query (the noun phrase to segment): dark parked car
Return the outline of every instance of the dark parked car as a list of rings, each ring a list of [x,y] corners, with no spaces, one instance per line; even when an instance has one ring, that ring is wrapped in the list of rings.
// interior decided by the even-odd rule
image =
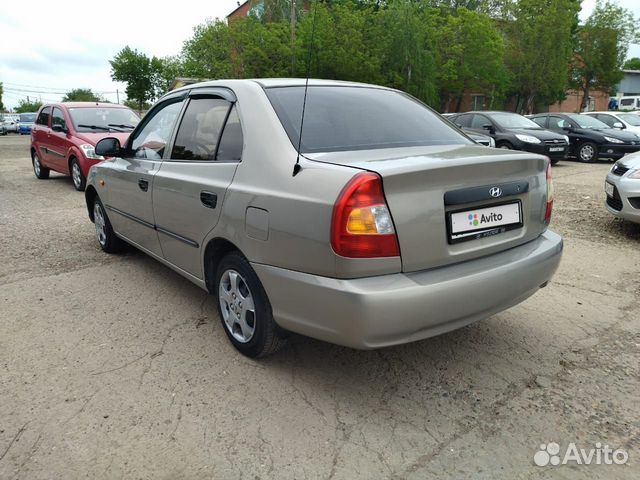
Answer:
[[[586,163],[594,162],[600,158],[609,158],[615,160],[622,158],[625,154],[640,151],[640,138],[636,134],[612,128],[592,116],[573,113],[545,113],[528,117],[542,127],[559,133],[563,132],[570,137],[570,147],[569,154]]]
[[[487,134],[488,132],[479,133],[475,131],[465,128],[460,128],[467,136],[477,143],[489,147],[494,147],[496,146],[495,142],[493,138]],[[442,116],[451,122],[452,117],[458,114],[455,113],[443,113]]]
[[[521,150],[548,156],[554,164],[567,156],[569,138],[563,134],[559,134],[545,130],[535,123],[518,114],[509,112],[501,112],[483,111],[481,112],[468,112],[452,116],[448,119],[461,128],[480,133],[488,134],[494,139],[497,148]]]
[[[105,159],[101,156],[96,154],[94,148],[99,140],[108,136],[117,138],[124,143],[131,132],[139,122],[139,117],[130,109],[121,105],[107,103],[85,102],[67,102],[47,105],[41,107],[31,131],[31,155],[35,176],[40,179],[47,179],[51,170],[71,176],[75,188],[82,192],[85,188],[87,175],[91,166]]]

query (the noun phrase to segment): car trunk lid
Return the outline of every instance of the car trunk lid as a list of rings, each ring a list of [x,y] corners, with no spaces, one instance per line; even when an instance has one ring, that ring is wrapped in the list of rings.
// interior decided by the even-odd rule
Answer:
[[[304,156],[312,160],[352,167],[377,173],[382,177],[385,196],[393,219],[400,246],[403,271],[408,272],[432,268],[493,254],[522,244],[537,238],[547,227],[544,218],[546,206],[546,168],[548,161],[545,157],[533,154],[492,149],[481,146],[458,145],[446,146],[417,147],[309,154]],[[475,215],[491,214],[504,215],[504,221],[487,223],[485,228],[473,224]],[[482,228],[482,239],[477,234],[452,236],[454,230],[458,232],[467,215],[472,215],[468,229]],[[522,225],[501,226],[510,216],[517,215],[518,208]],[[500,188],[500,195],[491,196],[490,190]],[[453,218],[453,213],[463,212]]]

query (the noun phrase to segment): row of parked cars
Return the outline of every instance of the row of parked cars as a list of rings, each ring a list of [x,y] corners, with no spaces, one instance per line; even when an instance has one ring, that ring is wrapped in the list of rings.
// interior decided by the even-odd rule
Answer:
[[[0,114],[0,135],[6,135],[10,133],[18,133],[24,135],[29,134],[36,117],[37,113],[23,113],[19,114]]]
[[[619,159],[628,153],[632,153],[640,150],[640,115],[604,112],[591,112],[587,114],[563,113],[544,113],[526,117],[510,112],[488,111],[479,111],[445,115],[448,119],[464,131],[474,135],[483,134],[491,137],[497,148],[521,150],[548,156],[554,164],[567,157],[574,157],[583,162],[595,162],[600,158]]]
[[[395,90],[371,85],[319,80],[267,79],[218,81],[187,86],[164,95],[141,120],[128,108],[111,104],[62,103],[44,106],[38,113],[31,135],[31,157],[35,176],[44,180],[52,170],[71,175],[76,189],[85,191],[87,210],[101,248],[108,253],[119,252],[129,243],[216,296],[219,316],[230,342],[242,353],[255,358],[278,350],[289,331],[356,348],[377,348],[422,339],[458,328],[517,304],[547,284],[561,260],[562,238],[548,229],[553,207],[551,162],[578,152],[586,139],[584,122],[599,120],[567,117],[559,132],[549,128],[550,116],[525,117],[501,112],[470,112],[449,118],[471,135],[467,135],[417,100]],[[621,140],[605,140],[622,155],[632,144],[620,130],[601,129],[600,135]]]

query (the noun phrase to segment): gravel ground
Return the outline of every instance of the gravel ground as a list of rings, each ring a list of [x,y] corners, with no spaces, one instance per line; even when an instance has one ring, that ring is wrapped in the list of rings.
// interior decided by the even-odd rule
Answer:
[[[538,479],[637,479],[640,475],[640,282],[640,226],[613,219],[603,208],[603,182],[609,163],[586,165],[565,161],[554,169],[557,196],[553,228],[565,236],[565,255],[559,271],[550,285],[520,306],[458,331],[409,345],[371,352],[356,351],[296,336],[284,351],[255,362],[236,354],[224,335],[211,297],[165,267],[137,251],[114,257],[101,253],[81,195],[73,189],[71,179],[53,174],[51,180],[39,181],[31,174],[27,137],[9,136],[0,140],[0,478],[36,479],[73,478],[252,479],[326,478],[343,479],[411,478]],[[626,450],[629,458],[625,465],[594,465],[536,466],[533,457],[549,441],[591,450],[597,442]]]

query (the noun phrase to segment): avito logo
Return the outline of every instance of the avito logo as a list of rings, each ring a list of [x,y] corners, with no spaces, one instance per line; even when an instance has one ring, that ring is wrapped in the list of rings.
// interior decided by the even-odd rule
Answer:
[[[502,221],[503,219],[503,215],[499,213],[492,212],[492,213],[486,215],[481,213],[480,217],[476,214],[468,214],[469,226],[476,226],[481,225],[486,223]]]

